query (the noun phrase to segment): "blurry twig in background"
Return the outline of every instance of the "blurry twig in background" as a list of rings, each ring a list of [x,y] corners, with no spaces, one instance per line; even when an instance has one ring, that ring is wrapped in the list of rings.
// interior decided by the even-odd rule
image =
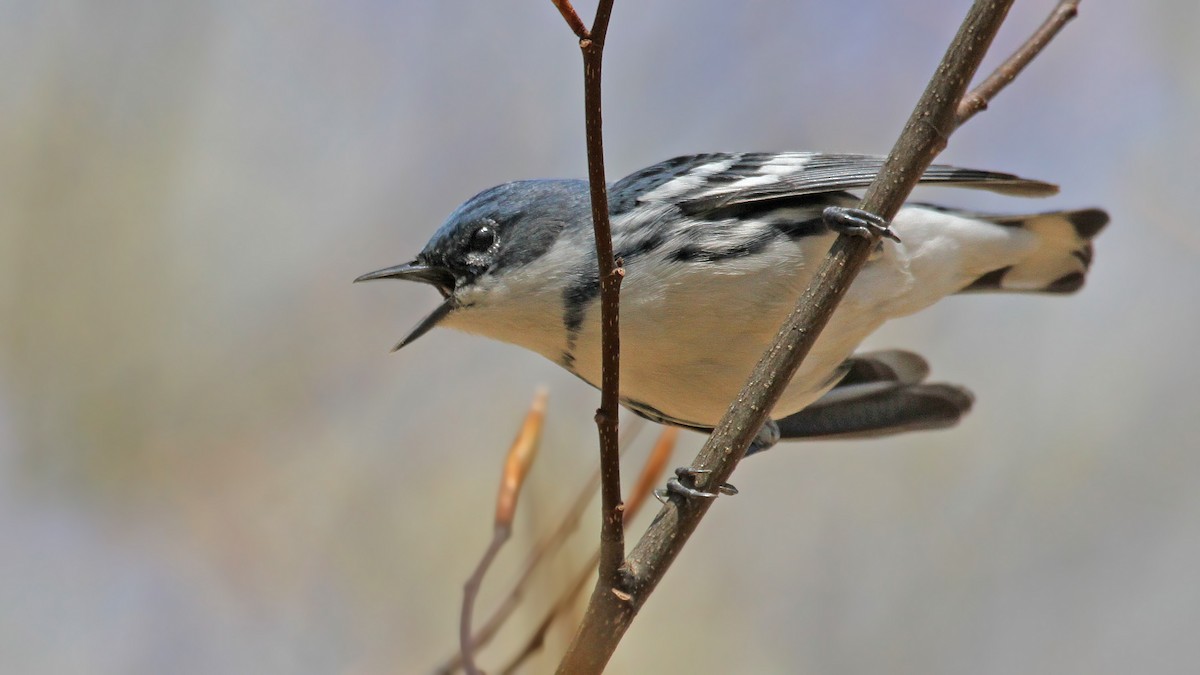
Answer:
[[[472,675],[479,675],[479,671],[474,662],[471,640],[471,624],[474,605],[481,583],[496,555],[511,536],[513,518],[521,488],[536,456],[544,423],[547,394],[544,388],[536,393],[528,413],[508,453],[498,494],[495,512],[493,538],[473,573],[465,585],[460,621],[460,642],[465,670]]]
[[[601,404],[594,417],[599,431],[601,483],[601,552],[596,593],[619,584],[620,567],[625,557],[618,442],[619,368],[619,292],[624,271],[614,259],[605,173],[602,130],[601,73],[604,45],[614,0],[599,0],[590,32],[568,0],[551,0],[578,39],[583,57],[584,73],[585,127],[590,193],[600,289],[602,372]]]
[[[496,634],[518,605],[539,564],[566,542],[569,536],[577,527],[584,511],[594,496],[600,484],[600,473],[598,469],[577,493],[577,497],[564,514],[557,528],[542,538],[534,547],[526,559],[520,575],[509,592],[496,608],[488,619],[471,637],[470,646],[473,651],[485,646]],[[624,426],[619,441],[619,450],[622,455],[645,427],[646,421],[642,418],[634,417]],[[463,664],[463,651],[459,651],[444,661],[434,672],[440,674],[455,673]],[[640,484],[635,488],[634,495],[639,494]],[[593,559],[592,568],[597,563]]]
[[[706,471],[709,484],[725,484],[748,447],[876,244],[879,236],[857,237],[840,234],[798,304],[756,366],[749,379],[690,466]],[[932,160],[945,147],[958,122],[958,112],[970,82],[1012,4],[1012,0],[977,0],[972,6],[885,163],[858,206],[890,222]],[[605,588],[603,577],[592,595],[584,620],[558,669],[560,673],[601,673],[637,613],[665,573],[713,502],[705,499],[682,499],[677,495],[669,501],[629,555],[617,583]],[[993,96],[1013,78],[1003,76],[984,95]],[[1047,39],[1033,45],[1031,54],[1015,63],[1028,62],[1046,43]]]
[[[626,505],[624,518],[627,522],[635,518],[648,495],[653,492],[654,486],[658,484],[667,461],[672,454],[678,439],[678,427],[663,427],[659,437],[649,455],[630,493],[629,500]]]
[[[560,596],[558,600],[550,607],[534,632],[517,654],[499,673],[505,674],[514,673],[524,662],[544,646],[545,637],[553,623],[573,605],[597,566],[600,554],[598,550],[581,570],[575,581]],[[664,471],[676,445],[679,430],[674,427],[664,427],[647,459],[630,494],[624,516],[627,523],[635,517],[657,484],[661,482]]]

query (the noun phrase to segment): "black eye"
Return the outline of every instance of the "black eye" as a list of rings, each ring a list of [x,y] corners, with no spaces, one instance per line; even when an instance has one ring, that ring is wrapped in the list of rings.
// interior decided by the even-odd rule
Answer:
[[[469,249],[474,252],[484,252],[491,248],[496,240],[496,234],[494,225],[490,224],[482,224],[474,230],[469,241]]]

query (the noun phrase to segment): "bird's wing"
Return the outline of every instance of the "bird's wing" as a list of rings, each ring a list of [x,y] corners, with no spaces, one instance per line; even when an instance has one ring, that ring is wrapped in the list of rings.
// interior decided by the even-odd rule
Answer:
[[[910,352],[893,350],[854,355],[839,369],[846,373],[834,388],[804,410],[776,421],[783,439],[840,439],[873,437],[917,430],[937,429],[952,426],[971,408],[973,398],[969,391],[956,385],[922,383],[928,372],[928,366],[920,356]]]
[[[694,214],[727,207],[760,203],[765,206],[802,196],[866,188],[882,167],[884,157],[866,155],[786,152],[782,153],[713,153],[677,157],[636,172],[613,184],[610,191],[611,208],[615,215],[624,212],[641,203],[668,202]],[[924,184],[981,189],[1017,196],[1047,196],[1057,192],[1057,186],[1045,182],[1021,178],[1012,174],[960,168],[944,165],[931,165],[919,181]]]

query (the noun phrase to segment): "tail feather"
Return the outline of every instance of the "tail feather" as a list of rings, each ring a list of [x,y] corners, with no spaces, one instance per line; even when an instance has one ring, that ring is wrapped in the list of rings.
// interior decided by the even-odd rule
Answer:
[[[1071,211],[1062,211],[1020,216],[999,216],[984,214],[971,214],[971,216],[1003,227],[1020,228],[1036,236],[1037,244],[1029,255],[1019,262],[992,270],[980,276],[964,287],[960,292],[996,291],[1052,293],[1062,294],[1075,292],[1082,287],[1093,257],[1092,239],[1107,225],[1109,218],[1105,211],[1093,208]]]
[[[916,430],[945,428],[955,425],[971,408],[973,397],[969,391],[956,385],[923,382],[929,373],[929,365],[917,354],[898,349],[855,354],[839,367],[840,379],[832,389],[805,409],[776,421],[782,439],[842,439],[875,437]]]

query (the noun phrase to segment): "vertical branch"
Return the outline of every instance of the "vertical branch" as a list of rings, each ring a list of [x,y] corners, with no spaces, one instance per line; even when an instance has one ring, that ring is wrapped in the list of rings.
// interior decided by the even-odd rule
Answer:
[[[627,522],[633,519],[661,479],[667,463],[674,449],[679,431],[677,427],[663,427],[658,440],[644,463],[643,468],[629,494],[628,507],[623,514]],[[574,583],[569,586],[548,610],[543,619],[518,653],[499,673],[514,673],[529,657],[543,646],[545,637],[555,621],[569,610],[574,604],[599,560],[598,550],[587,565],[581,570]]]
[[[541,538],[527,556],[517,580],[481,627],[476,630],[470,639],[470,648],[476,652],[491,641],[517,608],[540,566],[548,557],[561,548],[576,529],[586,508],[592,500],[600,486],[600,473],[598,467],[584,486],[576,492],[576,498],[562,514],[558,526]],[[622,454],[634,441],[647,422],[641,418],[635,418],[623,427],[619,444]],[[458,671],[464,662],[460,635],[460,649],[445,660],[432,671],[435,675],[448,675]],[[640,484],[633,489],[626,512],[626,521],[638,505],[636,501],[640,488]],[[587,568],[590,572],[597,568],[598,553]]]
[[[624,557],[624,534],[622,512],[618,441],[619,369],[620,340],[619,333],[619,291],[624,272],[614,259],[603,151],[601,89],[603,49],[612,9],[613,0],[600,0],[592,26],[589,32],[568,0],[551,0],[579,40],[584,68],[585,125],[589,180],[600,292],[602,371],[601,404],[595,415],[600,444],[602,528],[598,588],[614,588],[619,582],[619,569]]]
[[[594,26],[591,40],[580,40],[584,64],[587,156],[601,301],[602,359],[602,385],[601,404],[595,416],[599,432],[602,481],[602,513],[600,575],[599,584],[615,585],[620,564],[625,556],[618,449],[619,366],[620,362],[619,293],[624,271],[617,267],[614,258],[609,219],[608,197],[603,152],[601,101],[601,72],[604,32],[598,32]],[[608,14],[604,12],[605,7],[612,8],[610,0],[599,5],[596,24],[606,31]]]
[[[709,484],[725,483],[822,330],[878,240],[840,235],[812,282],[691,466],[710,471]],[[890,220],[956,127],[956,111],[973,76],[1011,6],[1012,0],[975,0],[879,174],[869,188],[859,207]],[[625,585],[608,593],[594,592],[583,622],[558,669],[559,673],[601,673],[634,617],[712,504],[712,500],[675,500],[668,502],[626,560]]]

